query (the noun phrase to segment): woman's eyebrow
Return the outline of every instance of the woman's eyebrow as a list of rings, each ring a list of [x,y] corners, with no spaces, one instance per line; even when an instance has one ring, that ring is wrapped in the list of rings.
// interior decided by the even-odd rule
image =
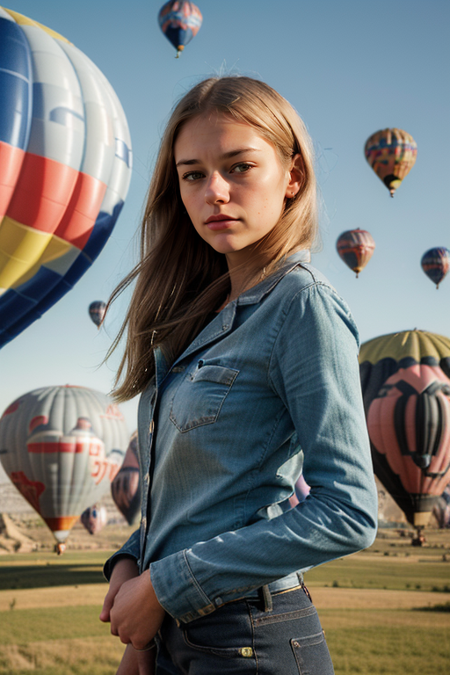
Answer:
[[[228,159],[236,156],[240,154],[252,152],[260,152],[259,148],[248,147],[246,148],[242,148],[230,151],[225,153],[220,156],[221,159]],[[186,165],[201,164],[201,161],[197,159],[183,159],[176,163],[177,167],[181,165]]]

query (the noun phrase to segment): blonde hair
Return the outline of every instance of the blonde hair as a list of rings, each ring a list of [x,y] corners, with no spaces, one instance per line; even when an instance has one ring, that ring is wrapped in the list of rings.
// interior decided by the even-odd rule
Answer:
[[[150,186],[141,231],[141,258],[138,264],[113,292],[108,305],[126,288],[136,280],[133,296],[124,322],[108,354],[115,350],[126,333],[126,345],[116,378],[114,396],[119,401],[127,400],[144,390],[154,373],[153,349],[159,345],[171,364],[181,354],[204,326],[207,319],[224,301],[230,289],[226,258],[203,241],[194,228],[182,204],[174,158],[174,145],[182,126],[191,119],[207,112],[219,112],[254,127],[261,136],[273,144],[283,165],[287,166],[295,155],[301,155],[302,183],[295,197],[286,200],[284,211],[277,225],[256,244],[249,268],[249,278],[255,278],[255,271],[264,269],[266,275],[274,271],[289,253],[300,248],[310,248],[316,237],[318,229],[316,183],[313,166],[313,152],[311,140],[304,124],[292,106],[279,94],[265,83],[243,76],[208,78],[194,86],[176,105],[165,129]]]

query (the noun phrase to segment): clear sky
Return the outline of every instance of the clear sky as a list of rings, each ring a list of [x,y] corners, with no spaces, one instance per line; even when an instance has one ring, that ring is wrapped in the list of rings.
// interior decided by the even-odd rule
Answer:
[[[126,307],[126,298],[117,303],[105,330],[98,331],[88,318],[87,307],[92,300],[105,299],[136,261],[138,228],[147,186],[164,124],[175,101],[198,80],[214,74],[240,73],[263,79],[285,96],[304,118],[315,144],[317,172],[323,204],[321,218],[322,249],[312,260],[349,303],[364,341],[380,335],[415,327],[450,336],[450,277],[437,290],[420,269],[421,255],[432,246],[450,246],[449,189],[450,121],[450,3],[446,0],[309,0],[196,0],[204,18],[202,28],[179,59],[157,25],[157,13],[163,3],[153,0],[10,0],[4,5],[56,30],[85,52],[106,75],[120,98],[129,123],[134,153],[134,167],[128,198],[111,238],[95,263],[69,294],[0,352],[0,413],[20,394],[48,384],[78,384],[106,392],[111,389],[118,358],[100,365]],[[368,135],[386,127],[400,127],[412,135],[418,144],[418,160],[393,199],[365,161],[363,150]],[[375,255],[357,280],[336,254],[335,241],[342,231],[358,227],[369,230],[376,241]],[[135,428],[136,400],[123,407],[131,431]]]

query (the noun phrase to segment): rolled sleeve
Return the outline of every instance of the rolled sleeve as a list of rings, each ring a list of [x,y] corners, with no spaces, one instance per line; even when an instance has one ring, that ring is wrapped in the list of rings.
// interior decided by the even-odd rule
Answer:
[[[122,547],[107,560],[103,568],[103,573],[106,579],[109,581],[115,564],[121,557],[129,557],[135,560],[138,565],[140,554],[140,531],[136,530]]]
[[[150,569],[152,584],[159,602],[170,615],[183,622],[187,622],[210,613],[218,606],[212,603],[201,587],[191,570],[188,560],[188,551],[184,550],[151,564]]]

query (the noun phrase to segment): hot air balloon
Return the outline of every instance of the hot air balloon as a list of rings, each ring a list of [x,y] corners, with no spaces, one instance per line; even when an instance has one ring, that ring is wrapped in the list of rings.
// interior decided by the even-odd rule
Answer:
[[[450,480],[450,338],[418,330],[411,330],[379,337],[363,344],[360,353],[360,369],[363,395],[370,439],[375,473],[405,514],[409,522],[419,530],[427,524],[434,505]]]
[[[100,327],[104,317],[106,308],[106,304],[102,301],[93,301],[89,306],[89,315],[91,319],[96,326]]]
[[[199,9],[194,3],[187,0],[172,0],[163,5],[159,13],[158,18],[159,24],[162,31],[166,37],[177,50],[177,54],[176,58],[178,58],[186,45],[195,37],[202,24],[202,15]]]
[[[417,145],[411,135],[400,129],[394,128],[390,129],[389,128],[377,132],[370,136],[365,145],[365,155],[368,162],[377,175],[383,182],[389,190],[392,198],[395,191],[414,165],[417,157]]]
[[[343,232],[339,237],[336,243],[337,252],[341,258],[347,265],[351,269],[355,272],[357,279],[362,269],[367,265],[375,249],[375,243],[370,233],[365,230],[361,230],[360,228]]]
[[[126,119],[119,100],[106,78],[86,56],[62,36],[22,15],[0,7],[0,208],[0,347],[14,338],[68,292],[96,259],[109,237],[124,203],[131,175],[131,143]]]
[[[106,507],[95,504],[92,506],[87,508],[81,515],[80,519],[82,524],[88,532],[92,535],[99,533],[107,523],[108,517]]]
[[[123,461],[128,435],[124,419],[118,407],[104,394],[82,387],[61,386],[37,389],[15,400],[6,410],[0,420],[0,459],[7,474],[16,487],[44,520],[52,532],[57,543],[58,552],[62,551],[71,528],[85,509],[100,499],[108,490]]]
[[[446,276],[450,268],[450,250],[444,247],[437,247],[429,250],[422,256],[421,263],[422,268],[425,273],[438,288],[440,283]]]
[[[450,528],[450,486],[447,486],[443,493],[439,498],[435,504],[433,508],[433,514],[435,517],[439,528],[442,529]]]
[[[140,505],[140,486],[139,465],[137,453],[137,431],[131,437],[122,467],[117,474],[111,484],[111,493],[114,501],[118,509],[124,516],[131,526],[139,511]]]

